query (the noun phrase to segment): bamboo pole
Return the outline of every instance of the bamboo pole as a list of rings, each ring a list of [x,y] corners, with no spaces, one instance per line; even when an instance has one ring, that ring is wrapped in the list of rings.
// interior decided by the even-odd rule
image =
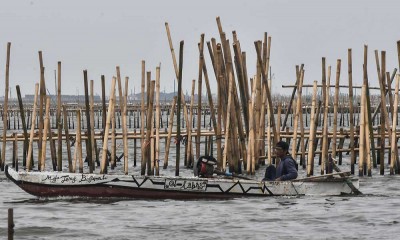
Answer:
[[[58,131],[58,151],[57,160],[58,158],[57,165],[57,169],[58,171],[62,171],[62,129],[61,110],[61,63],[59,60],[58,64],[58,68],[57,72],[58,76],[57,78],[58,82],[57,87],[57,114],[56,119]]]
[[[227,166],[227,159],[229,150],[230,142],[234,140],[229,139],[231,119],[231,111],[228,111],[227,114],[225,126],[226,126],[225,135],[225,145],[223,157],[223,171],[225,171]],[[230,72],[229,75],[229,85],[228,98],[228,102],[227,109],[231,109],[233,93],[233,81],[232,72]]]
[[[122,118],[122,125],[123,125],[122,129],[122,133],[124,136],[126,129],[125,131],[125,127],[124,127],[126,124],[124,116],[125,115],[124,110],[124,97],[122,91],[122,81],[120,72],[120,68],[121,67],[117,66],[116,67],[117,78],[118,88],[119,104],[120,114]],[[125,156],[124,158],[124,172],[125,170]],[[125,155],[125,151],[123,151],[124,153],[124,157]],[[122,149],[125,149],[125,145],[124,148]]]
[[[325,58],[322,58],[322,71],[323,91],[324,107],[323,124],[323,132],[322,145],[321,166],[321,175],[323,175],[325,170],[326,164],[328,160],[327,152],[328,150],[328,122],[329,102],[329,95],[330,75],[331,69],[329,65],[328,70],[328,83],[326,84],[326,72]]]
[[[277,140],[280,141],[281,124],[281,120],[282,106],[282,102],[278,102],[277,119],[277,127],[276,125],[277,132],[276,130],[277,136]],[[270,122],[269,122],[268,127],[269,125],[269,130],[270,128]],[[273,109],[272,111],[272,116],[273,114]],[[270,121],[271,120],[267,120],[269,121]],[[269,110],[269,107],[268,108]]]
[[[203,70],[204,78],[206,86],[208,99],[210,110],[210,117],[212,121],[214,132],[217,137],[218,134],[218,125],[215,117],[216,113],[214,107],[214,106],[211,89],[209,82],[209,80],[206,66],[203,55],[202,54],[200,60],[203,61]]]
[[[147,124],[146,122],[147,127],[145,141],[145,156],[147,164],[147,175],[149,176],[154,175],[154,168],[153,162],[150,154],[154,154],[150,151],[151,143],[151,139],[153,135],[152,131],[153,121],[153,115],[154,97],[155,81],[151,81],[150,83],[149,96],[149,102],[147,112]]]
[[[339,58],[337,61],[336,77],[335,86],[334,105],[334,113],[333,130],[332,149],[333,152],[332,153],[333,158],[336,158],[337,142],[337,119],[338,111],[339,91],[340,74],[341,68],[341,61]]]
[[[369,87],[368,79],[367,66],[368,60],[367,62],[368,56],[367,57],[368,50],[368,46],[364,44],[364,62],[363,67],[364,65],[363,74],[363,80],[366,84],[366,101],[367,104],[366,111],[367,109],[366,116],[368,119],[368,123],[367,127],[369,128],[366,143],[368,144],[368,148],[372,148],[372,160],[375,167],[376,165],[376,161],[375,148],[373,132],[373,124],[371,114],[371,105]],[[371,152],[367,153],[371,155]],[[368,134],[371,133],[371,135]]]
[[[14,133],[14,139],[13,150],[14,150],[13,155],[14,157],[13,162],[13,166],[17,172],[19,168],[18,150],[18,138],[16,133]]]
[[[298,81],[297,79],[298,84],[298,88],[297,93],[298,91],[296,105],[294,122],[293,133],[292,150],[292,154],[291,154],[295,161],[296,161],[296,149],[297,139],[298,127],[298,123],[300,116],[300,112],[302,116],[302,100],[301,102],[302,86],[304,75],[304,71],[302,70],[298,75],[297,73]]]
[[[87,70],[83,70],[84,77],[84,81],[85,101],[85,110],[86,118],[87,134],[88,138],[87,140],[86,151],[89,168],[89,173],[93,173],[94,168],[93,163],[92,149],[91,132],[92,131],[90,117],[90,113],[89,96],[89,92],[88,81]],[[82,128],[78,128],[80,132],[80,130]]]
[[[180,44],[179,58],[178,85],[177,112],[177,134],[176,155],[176,161],[175,176],[179,176],[180,155],[180,144],[181,130],[180,121],[181,113],[180,115],[181,110],[181,106],[182,96],[183,95],[182,90],[182,83],[183,53],[184,41],[181,41]],[[187,104],[183,105],[186,106],[186,105]],[[185,112],[185,107],[184,110]]]
[[[151,175],[155,175],[155,136],[154,131],[155,133],[155,127],[153,122],[153,120],[151,124],[150,135],[150,149],[148,155],[148,159],[150,159],[150,167]],[[154,92],[153,95],[154,97]]]
[[[305,139],[304,134],[305,134],[303,118],[303,110],[304,109],[300,108],[300,116],[299,114],[300,122],[300,146],[301,152],[300,161],[300,165],[302,165],[303,169],[306,169],[305,154],[306,154],[305,150],[306,146],[305,143]],[[300,95],[300,100],[302,103],[302,95]],[[306,119],[307,117],[307,108],[306,110]],[[304,69],[303,71],[303,79],[304,77]],[[302,79],[302,83],[303,85],[303,81]]]
[[[352,76],[352,49],[348,49],[348,70],[349,90],[349,102],[350,122],[350,153],[351,161],[350,166],[351,164],[351,174],[355,174],[354,166],[356,158],[356,154],[354,150],[354,112],[353,101],[354,103],[353,97]]]
[[[160,135],[159,131],[160,125],[160,66],[156,68],[156,113],[155,120],[156,118],[155,127],[156,132],[155,141],[155,163],[154,161],[155,167],[155,172],[156,176],[159,176],[159,163],[160,159],[159,155],[160,153],[159,145],[160,139],[159,135]]]
[[[77,118],[76,141],[77,160],[79,161],[79,173],[83,173],[83,156],[82,152],[81,129],[82,129],[81,124],[82,121],[81,116],[81,109],[77,109],[79,110],[76,110]],[[76,166],[75,163],[74,166]]]
[[[365,118],[365,133],[366,139],[365,137],[365,142],[366,158],[364,164],[364,173],[365,174],[366,169],[367,171],[368,176],[372,176],[371,167],[371,147],[370,130],[369,125],[370,127],[368,116],[368,110],[366,107],[365,110],[366,111],[364,116]],[[367,92],[365,93],[367,96]],[[367,91],[367,89],[365,90]],[[368,107],[368,104],[367,105]]]
[[[107,118],[105,128],[103,144],[102,155],[101,167],[100,174],[103,174],[107,172],[106,167],[107,151],[108,139],[109,131],[109,127],[111,119],[112,114],[111,110],[114,103],[116,79],[117,78],[113,77],[112,82],[112,86],[110,91],[110,95],[108,107]]]
[[[33,106],[31,122],[30,138],[29,143],[28,152],[28,156],[26,162],[26,171],[30,171],[32,163],[31,164],[32,152],[32,147],[34,134],[36,115],[36,110],[39,87],[39,83],[35,84],[35,93]]]
[[[366,87],[364,83],[363,86],[361,94],[361,106],[360,115],[361,113],[360,120],[360,128],[359,147],[359,166],[358,164],[359,170],[359,176],[363,176],[363,166],[365,159],[365,113],[365,87]]]
[[[45,171],[46,151],[47,136],[49,129],[49,115],[50,101],[50,97],[46,97],[46,108],[45,113],[43,134],[42,145],[42,157],[40,161],[40,171]],[[52,141],[51,137],[51,133],[50,136],[49,140]]]
[[[250,173],[254,171],[253,168],[255,160],[254,157],[254,131],[253,126],[254,128],[253,109],[251,100],[248,101],[249,117],[249,132],[248,143],[247,162],[247,172]]]
[[[9,76],[10,56],[11,42],[7,42],[7,55],[6,64],[5,83],[5,90],[3,110],[3,137],[1,157],[0,161],[0,165],[1,171],[4,171],[5,163],[6,143],[6,136],[7,128],[8,102],[9,82]]]
[[[233,44],[234,53],[235,57],[236,67],[238,77],[238,81],[240,93],[240,98],[242,105],[243,116],[245,124],[246,134],[247,136],[249,133],[249,125],[248,121],[249,117],[247,106],[248,98],[249,92],[248,94],[247,80],[244,75],[244,70],[242,53],[240,47],[240,43],[236,40]]]
[[[50,119],[49,118],[47,129],[48,127],[48,136],[50,139],[49,143],[50,147],[50,151],[52,163],[53,171],[56,171],[57,169],[57,161],[56,150],[55,141],[53,139],[53,133],[51,129],[50,123]],[[44,137],[46,137],[45,135]]]
[[[193,80],[192,79],[191,97],[189,115],[189,124],[187,127],[187,131],[188,135],[187,140],[187,147],[188,145],[187,151],[187,155],[190,163],[192,158],[193,160],[192,141],[192,128],[193,112],[194,100],[195,82],[197,81]],[[188,167],[190,166],[188,165],[187,165]],[[197,141],[196,144],[197,146]]]
[[[398,96],[400,76],[398,73],[397,75],[395,87],[394,106],[392,126],[392,134],[391,139],[392,137],[391,143],[392,141],[391,148],[391,154],[390,171],[390,175],[394,175],[395,173],[396,153],[397,144],[396,135],[397,116],[398,108],[399,96]],[[383,159],[381,163],[382,165],[383,163]]]
[[[314,169],[314,143],[315,139],[316,121],[315,115],[316,105],[317,85],[317,81],[314,81],[313,87],[312,104],[311,108],[310,125],[310,132],[308,152],[307,163],[307,177],[309,177],[313,175]]]
[[[176,80],[178,83],[179,75],[179,69],[177,64],[174,50],[173,45],[168,23],[166,22],[165,24],[167,35],[173,61],[174,68],[176,76]],[[186,127],[188,124],[188,113],[186,104],[183,104],[183,108],[184,120],[186,123]],[[185,100],[184,96],[183,91],[179,94],[181,94],[181,99]]]
[[[174,115],[176,102],[178,97],[174,96],[171,108],[171,112],[169,122],[168,131],[168,135],[166,140],[165,155],[164,160],[164,164],[163,169],[167,169],[168,163],[168,159],[170,147],[171,137],[172,132]]]
[[[39,54],[40,74],[40,89],[39,108],[39,113],[38,132],[39,137],[38,144],[38,161],[40,161],[42,153],[41,150],[42,139],[43,135],[42,136],[43,124],[43,108],[44,100],[46,93],[45,81],[44,72],[45,70],[43,64],[42,52],[40,51],[39,50]],[[40,168],[40,166],[38,163],[38,168]]]
[[[102,93],[102,121],[103,135],[105,131],[106,118],[107,112],[106,105],[106,101],[105,84],[105,76],[103,75],[101,75],[101,79]]]
[[[375,110],[372,117],[372,122],[374,122],[377,114],[378,114],[379,111],[381,107],[381,102],[379,102],[375,109]],[[388,84],[389,86],[393,82],[396,75],[397,70],[395,67],[390,78],[390,84]],[[385,98],[386,96],[389,92],[392,92],[387,88],[385,91]],[[377,62],[378,70],[379,68],[379,62]],[[379,90],[381,89],[379,88],[378,88]],[[379,74],[378,75],[379,77]],[[388,81],[389,83],[389,80]]]
[[[146,161],[144,152],[145,148],[145,144],[146,145],[144,141],[145,139],[144,126],[145,128],[145,61],[142,61],[142,69],[141,88],[141,158],[142,156],[141,163],[141,175],[145,175],[146,165]]]
[[[264,84],[266,87],[267,96],[268,102],[270,109],[273,109],[271,96],[271,92],[269,87],[267,83],[267,78],[269,69],[268,67],[265,71],[262,64],[261,53],[257,43],[255,42],[256,51],[257,53],[257,57],[258,61],[261,66],[262,79]],[[275,122],[274,118],[271,118],[271,126],[273,129],[273,145],[275,146],[277,142],[277,138],[275,137],[277,136],[276,131]],[[269,43],[268,50],[269,48],[268,53],[270,53],[271,37],[269,37],[268,45]]]
[[[124,91],[125,89],[124,96],[124,101],[123,105],[124,107],[122,116],[123,118],[123,136],[124,154],[124,172],[127,176],[128,172],[128,153],[129,155],[128,148],[127,129],[127,109],[128,85],[129,79],[127,76],[125,79],[125,86]]]
[[[384,89],[386,73],[386,52],[384,51],[381,52],[381,62],[382,67],[380,70],[379,66],[379,62],[378,51],[375,51],[375,55],[378,73],[378,76],[381,89],[381,96],[384,96]],[[382,102],[381,106],[383,115],[385,122],[386,127],[388,130],[388,135],[391,136],[392,134],[392,130],[390,126],[388,112],[387,113],[386,103],[386,99],[385,97],[381,97],[381,102]],[[390,146],[392,144],[391,139],[391,137],[389,137],[389,142]]]
[[[267,139],[266,141],[267,145],[267,149],[268,165],[271,165],[272,163],[272,154],[271,137],[271,131],[270,120],[271,116],[273,116],[273,109],[270,109],[268,105],[266,107],[265,105],[263,106],[267,108]],[[279,132],[280,128],[279,129],[280,121],[280,115],[279,117],[278,115],[277,123],[277,127],[278,131],[276,132]],[[266,98],[266,93],[264,90],[264,95]],[[270,78],[269,83],[271,86],[271,80]],[[266,103],[266,102],[267,101],[263,102]],[[279,139],[279,137],[276,138]],[[279,115],[279,113],[277,114]],[[272,114],[271,113],[272,111]]]
[[[199,60],[198,81],[198,92],[197,113],[197,126],[196,133],[197,131],[196,138],[196,158],[197,160],[200,156],[200,141],[201,135],[200,137],[201,129],[201,118],[202,98],[202,86],[203,66],[204,62],[201,57],[203,55],[204,41],[204,34],[201,34],[199,46]]]
[[[95,170],[95,159],[97,146],[96,143],[94,136],[95,136],[94,124],[95,126],[94,119],[94,82],[92,79],[90,82],[90,129],[91,127],[90,134],[90,142],[87,144],[91,143],[91,150],[92,157],[91,162],[88,163],[92,166],[90,169]],[[88,161],[90,161],[90,158],[88,158]]]
[[[114,97],[115,101],[113,101],[113,104],[111,110],[112,115],[111,118],[111,149],[110,166],[113,170],[116,165],[116,128],[115,115],[116,97],[116,93],[114,93]],[[117,80],[118,82],[118,77]],[[115,89],[114,91],[116,91]]]
[[[27,130],[27,125],[25,119],[25,114],[20,90],[20,86],[18,85],[17,84],[16,88],[18,100],[20,110],[20,114],[22,122],[24,138],[23,153],[23,166],[26,166],[26,156],[29,144],[29,142]]]
[[[386,131],[385,130],[385,126],[383,116],[385,115],[381,114],[381,120],[378,132],[380,131],[381,136],[380,137],[380,175],[384,175],[385,163],[384,155],[385,153],[385,135]]]
[[[67,121],[67,113],[66,106],[64,105],[62,106],[63,108],[64,126],[65,136],[67,148],[67,152],[68,162],[69,172],[73,172],[72,164],[71,149],[69,138],[69,131]]]

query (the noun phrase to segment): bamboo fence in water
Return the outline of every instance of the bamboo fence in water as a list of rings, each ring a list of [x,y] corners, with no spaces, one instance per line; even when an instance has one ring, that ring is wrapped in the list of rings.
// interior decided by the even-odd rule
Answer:
[[[272,38],[265,33],[262,41],[255,41],[254,46],[257,54],[255,74],[248,74],[246,52],[242,50],[237,32],[233,31],[231,41],[223,30],[220,18],[216,17],[220,43],[214,37],[205,43],[205,35],[201,34],[198,46],[199,77],[192,81],[190,100],[183,94],[182,83],[184,41],[180,41],[178,61],[176,57],[168,22],[165,26],[178,86],[178,91],[171,104],[160,99],[161,64],[155,69],[155,81],[142,60],[141,85],[141,101],[129,101],[128,94],[129,77],[122,85],[121,69],[117,66],[106,105],[105,76],[101,77],[102,94],[101,101],[95,102],[93,94],[93,79],[89,83],[88,72],[83,70],[85,100],[83,104],[62,102],[62,64],[58,61],[57,72],[57,102],[52,102],[46,92],[42,52],[39,52],[40,82],[36,84],[33,102],[23,102],[19,86],[16,86],[17,101],[9,99],[9,78],[11,43],[7,43],[7,53],[5,83],[5,95],[1,114],[3,125],[0,166],[3,171],[5,164],[11,163],[18,168],[18,142],[22,142],[22,165],[28,172],[35,166],[42,172],[50,162],[53,170],[64,171],[63,167],[67,165],[70,172],[84,172],[84,161],[90,174],[97,170],[104,174],[117,166],[117,162],[121,160],[123,173],[128,174],[131,166],[136,166],[137,160],[141,161],[141,175],[159,175],[161,161],[164,170],[169,167],[169,153],[172,144],[176,146],[175,175],[179,175],[179,169],[183,166],[190,168],[201,155],[212,155],[217,159],[219,170],[240,173],[253,174],[262,164],[278,164],[279,160],[274,156],[273,147],[280,139],[289,142],[291,146],[290,153],[310,177],[318,166],[322,175],[333,171],[328,159],[330,153],[342,166],[343,154],[349,154],[351,173],[355,175],[355,168],[358,163],[358,176],[372,175],[372,169],[378,167],[381,175],[388,166],[390,175],[400,173],[398,153],[398,92],[400,77],[395,68],[391,75],[386,69],[386,52],[374,50],[379,87],[371,87],[367,70],[368,47],[364,45],[363,86],[352,86],[352,50],[348,49],[347,63],[348,67],[347,84],[343,84],[345,78],[341,71],[342,60],[338,58],[333,78],[332,66],[326,66],[326,59],[322,58],[322,68],[321,85],[315,80],[312,85],[304,83],[307,75],[303,64],[296,66],[296,80],[294,85],[281,87],[293,88],[291,96],[281,96],[272,92],[271,84],[276,84],[271,77],[271,54]],[[13,142],[13,159],[6,159],[6,146],[8,141]],[[211,93],[209,69],[217,84],[216,94]],[[208,67],[205,58],[205,47],[208,51],[212,69]],[[312,88],[312,95],[304,94],[303,89]],[[398,58],[400,66],[400,41],[397,41]],[[37,146],[37,155],[33,157],[33,148]],[[164,141],[164,155],[159,152]],[[132,141],[134,147],[130,150],[127,144]],[[61,154],[66,146],[67,156]],[[182,146],[184,159],[180,162]],[[371,90],[380,90],[375,94],[371,94]],[[45,155],[49,147],[50,157]],[[361,89],[357,96],[356,89]],[[197,85],[197,100],[195,95]]]

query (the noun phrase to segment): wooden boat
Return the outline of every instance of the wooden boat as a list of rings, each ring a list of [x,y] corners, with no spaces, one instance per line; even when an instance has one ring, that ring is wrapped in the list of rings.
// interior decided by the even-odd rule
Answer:
[[[210,178],[188,177],[144,176],[101,174],[72,173],[54,172],[37,172],[15,171],[11,166],[6,166],[5,171],[6,176],[26,192],[39,197],[77,197],[100,198],[124,198],[147,199],[220,199],[242,197],[264,197],[275,196],[322,195],[332,195],[351,194],[358,190],[359,184],[358,179],[346,177],[336,177],[331,175],[326,177],[314,177],[289,181],[261,181],[241,179],[236,177],[216,177]]]

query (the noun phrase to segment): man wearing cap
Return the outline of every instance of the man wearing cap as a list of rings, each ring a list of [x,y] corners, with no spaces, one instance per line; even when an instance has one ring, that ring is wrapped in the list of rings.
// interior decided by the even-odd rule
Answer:
[[[280,158],[280,162],[277,167],[276,170],[276,177],[275,181],[284,181],[289,180],[296,179],[298,175],[296,167],[296,163],[292,156],[288,154],[289,147],[288,143],[284,142],[285,141],[282,141],[278,142],[275,148],[276,156]]]

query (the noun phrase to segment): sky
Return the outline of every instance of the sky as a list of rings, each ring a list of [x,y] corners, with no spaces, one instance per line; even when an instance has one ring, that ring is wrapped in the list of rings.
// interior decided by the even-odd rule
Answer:
[[[311,84],[315,80],[321,83],[321,58],[326,57],[328,65],[332,66],[332,82],[335,78],[336,60],[342,59],[340,84],[348,85],[347,68],[347,52],[350,47],[353,51],[353,85],[361,85],[364,44],[368,45],[368,73],[371,86],[378,86],[374,50],[387,51],[387,68],[391,73],[394,68],[399,68],[396,43],[400,40],[399,17],[400,1],[300,0],[295,1],[281,0],[219,0],[186,1],[172,0],[121,1],[91,0],[71,0],[67,1],[45,0],[22,0],[16,1],[0,0],[0,96],[4,96],[7,41],[11,43],[10,84],[12,97],[16,96],[15,86],[20,84],[22,94],[34,94],[34,85],[39,82],[40,76],[38,51],[42,51],[45,69],[46,85],[52,95],[55,91],[55,79],[54,74],[58,61],[62,61],[62,94],[84,94],[83,69],[88,71],[89,80],[94,80],[94,94],[101,94],[101,74],[106,76],[106,94],[109,94],[112,76],[116,75],[115,67],[120,65],[122,76],[129,76],[129,91],[140,93],[141,71],[141,61],[146,60],[146,71],[151,71],[154,80],[156,67],[161,64],[161,91],[174,92],[175,73],[165,28],[165,22],[169,23],[175,51],[178,59],[180,41],[184,39],[183,76],[183,91],[190,92],[192,79],[198,79],[198,50],[197,45],[203,32],[207,42],[213,37],[220,41],[215,17],[220,16],[223,29],[232,42],[232,30],[236,31],[243,51],[247,53],[247,68],[250,77],[256,72],[256,54],[253,41],[262,40],[265,31],[272,37],[271,47],[272,87],[272,94],[288,94],[292,91],[281,86],[295,84],[295,65],[305,64],[304,84]],[[206,63],[208,68],[212,91],[217,89],[210,59],[206,50]]]

